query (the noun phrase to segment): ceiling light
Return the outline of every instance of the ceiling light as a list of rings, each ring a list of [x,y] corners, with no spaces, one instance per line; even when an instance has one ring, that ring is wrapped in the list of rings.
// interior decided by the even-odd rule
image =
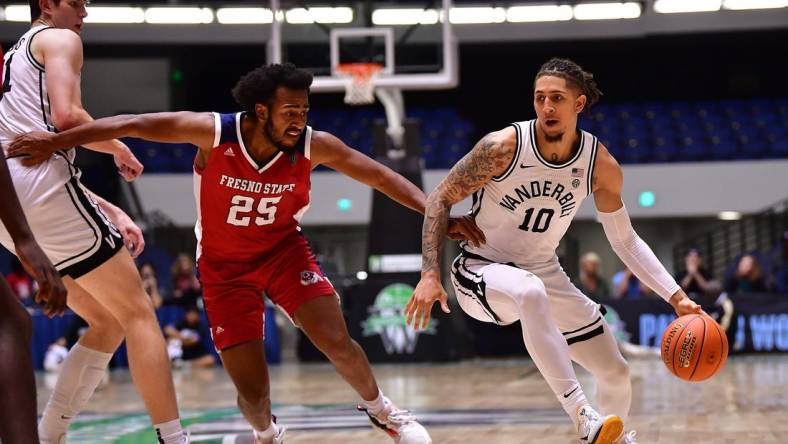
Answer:
[[[450,10],[450,21],[454,24],[479,24],[502,23],[506,20],[506,12],[504,8],[496,7],[457,7]]]
[[[571,19],[573,15],[572,7],[568,5],[540,5],[536,6],[516,6],[508,8],[507,13],[507,21],[515,23],[524,22],[566,21]]]
[[[145,22],[153,24],[205,24],[214,22],[213,11],[209,8],[185,7],[152,7],[145,10]]]
[[[437,11],[433,9],[376,9],[372,15],[372,21],[374,25],[412,25],[419,24],[426,25],[437,24],[439,20],[439,16]]]
[[[87,6],[88,16],[83,20],[87,23],[143,23],[145,20],[145,13],[143,9],[139,7],[116,7],[94,6]]]
[[[30,9],[28,5],[10,5],[5,8],[5,20],[13,22],[31,22]]]
[[[781,8],[788,7],[788,0],[723,0],[722,6],[724,9],[735,10],[764,9]]]
[[[222,24],[270,24],[273,20],[273,14],[270,9],[262,8],[239,8],[219,8],[216,12],[217,21]]]
[[[718,11],[721,6],[722,0],[656,0],[654,4],[654,10],[658,13],[675,13],[698,12]]]
[[[291,9],[286,12],[286,22],[293,24],[328,23],[351,23],[353,20],[353,10],[348,7],[314,7],[309,9],[301,8]]]
[[[742,215],[740,212],[736,211],[723,211],[718,213],[718,218],[721,220],[729,221],[733,221],[741,219]]]
[[[622,19],[628,19],[640,17],[641,12],[641,4],[633,2],[625,3],[591,3],[579,4],[574,7],[574,18],[580,20]]]

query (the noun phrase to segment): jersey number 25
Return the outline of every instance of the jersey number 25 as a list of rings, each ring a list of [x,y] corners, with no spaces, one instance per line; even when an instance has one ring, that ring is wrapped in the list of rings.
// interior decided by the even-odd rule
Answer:
[[[231,200],[232,206],[229,211],[226,223],[236,226],[249,226],[252,219],[252,215],[244,215],[252,212],[255,199],[250,197],[239,195],[234,195]],[[254,217],[254,223],[259,226],[268,225],[274,223],[277,209],[275,205],[281,200],[281,196],[276,197],[261,198],[256,209],[258,216]]]

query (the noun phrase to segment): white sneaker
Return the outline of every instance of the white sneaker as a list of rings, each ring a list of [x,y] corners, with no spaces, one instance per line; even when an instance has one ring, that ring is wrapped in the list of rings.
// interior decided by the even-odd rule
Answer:
[[[578,431],[580,438],[580,442],[584,444],[614,444],[623,434],[623,422],[620,417],[613,415],[609,415],[603,418],[591,407],[587,405],[582,407],[578,411]]]
[[[384,409],[375,416],[363,406],[359,405],[358,410],[366,413],[374,426],[384,431],[393,439],[396,444],[432,444],[431,437],[423,426],[417,422],[415,416],[408,411],[397,408],[395,405],[386,399]]]
[[[636,436],[636,432],[635,431],[631,431],[627,433],[622,433],[622,435],[613,443],[616,444],[637,444],[636,439],[635,441]]]
[[[254,441],[255,444],[283,444],[284,442],[285,434],[287,427],[277,425],[277,431],[271,440],[265,442],[257,437],[256,431],[253,431]],[[276,417],[272,414],[271,420],[276,424]]]

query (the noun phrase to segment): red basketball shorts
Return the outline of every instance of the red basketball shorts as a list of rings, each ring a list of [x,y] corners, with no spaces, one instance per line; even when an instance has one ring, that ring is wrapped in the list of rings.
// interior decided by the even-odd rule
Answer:
[[[293,319],[295,311],[305,302],[318,297],[335,295],[335,290],[320,269],[306,239],[298,232],[280,243],[276,249],[254,261],[244,262],[213,261],[203,255],[199,260],[199,273],[203,288],[204,303],[215,346],[219,351],[244,342],[263,338],[264,324],[264,293]]]

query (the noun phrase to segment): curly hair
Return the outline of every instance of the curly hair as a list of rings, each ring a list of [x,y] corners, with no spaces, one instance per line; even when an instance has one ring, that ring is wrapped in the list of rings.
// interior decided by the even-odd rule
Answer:
[[[585,95],[587,99],[585,110],[588,112],[593,105],[597,103],[603,94],[596,82],[592,73],[583,70],[582,67],[573,61],[568,59],[555,57],[551,59],[542,65],[535,78],[534,83],[542,76],[554,76],[562,78],[569,84],[579,90],[581,94]]]
[[[259,103],[270,105],[278,87],[285,87],[291,89],[309,91],[314,77],[310,72],[298,68],[290,62],[283,64],[272,64],[259,67],[242,76],[232,90],[232,94],[237,104],[247,111],[254,112],[255,105]]]

